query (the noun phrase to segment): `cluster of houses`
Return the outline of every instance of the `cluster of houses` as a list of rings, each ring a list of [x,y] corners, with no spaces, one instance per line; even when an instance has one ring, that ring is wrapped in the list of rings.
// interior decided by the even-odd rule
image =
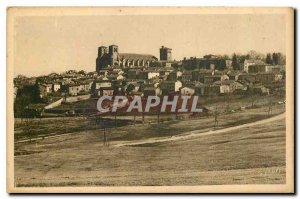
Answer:
[[[208,96],[230,94],[243,94],[253,92],[263,94],[268,94],[273,84],[282,81],[285,77],[285,66],[268,65],[254,60],[245,60],[244,66],[244,70],[238,71],[230,69],[218,70],[214,68],[204,69],[185,70],[179,67],[173,67],[167,64],[160,67],[133,67],[123,68],[119,66],[114,66],[93,72],[78,71],[71,70],[61,74],[53,73],[49,75],[31,79],[23,77],[19,77],[15,78],[15,89],[17,89],[25,83],[38,85],[40,96],[42,98],[54,96],[76,96],[89,94],[96,97],[103,95],[138,95],[142,96],[159,95],[189,95]]]

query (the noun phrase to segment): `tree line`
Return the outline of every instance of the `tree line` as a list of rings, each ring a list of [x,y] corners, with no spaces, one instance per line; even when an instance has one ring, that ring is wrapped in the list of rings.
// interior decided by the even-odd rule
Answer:
[[[248,54],[244,55],[242,55],[234,53],[232,56],[232,64],[231,64],[234,70],[242,70],[243,68],[242,69],[245,60],[247,59],[254,60],[259,60],[267,64],[276,65],[284,65],[285,63],[285,57],[282,53],[278,52],[271,53],[267,53],[267,55],[257,53],[254,51],[250,51]]]

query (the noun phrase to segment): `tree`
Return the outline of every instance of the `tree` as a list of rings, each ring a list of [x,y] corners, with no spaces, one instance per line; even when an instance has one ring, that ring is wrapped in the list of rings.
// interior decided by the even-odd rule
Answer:
[[[250,59],[257,60],[265,60],[264,55],[264,54],[256,52],[257,51],[251,50],[248,54]]]
[[[266,57],[266,63],[269,64],[273,64],[273,62],[272,57],[270,53],[268,53]]]
[[[286,63],[286,56],[280,53],[279,64],[281,65],[285,65]]]
[[[25,120],[24,127],[23,131],[24,133],[30,141],[31,143],[32,141],[33,136],[34,138],[34,132],[31,130],[33,130],[32,126],[33,128],[33,120],[29,118],[28,118]]]
[[[250,55],[248,54],[246,55],[236,55],[237,59],[238,64],[239,62],[239,67],[241,67],[245,61],[246,59],[250,59]]]
[[[141,83],[138,91],[140,92],[143,92],[145,87],[146,86],[142,83],[142,85]]]
[[[272,55],[273,63],[275,65],[284,65],[285,63],[285,57],[282,53],[278,52],[280,53],[275,53],[275,51]]]
[[[279,63],[279,58],[278,54],[274,52],[272,55],[273,64],[276,65]]]
[[[26,85],[22,87],[24,88],[19,88],[17,92],[16,98],[14,104],[14,111],[15,117],[21,117],[21,118],[25,117],[26,113],[26,107],[30,104],[36,104],[41,102],[41,99],[39,93],[39,88],[38,84],[34,84],[36,85]]]
[[[135,88],[136,87],[132,84],[129,84],[126,90],[127,94],[128,93],[132,92]]]
[[[87,74],[87,72],[83,70],[80,70],[78,73],[78,74],[85,75]]]
[[[219,57],[226,60],[230,60],[230,57],[226,54],[222,55],[218,55],[218,57]]]
[[[276,65],[281,65],[285,64],[285,56],[281,53],[275,53],[275,51],[272,55],[273,60],[273,64]]]
[[[272,114],[272,102],[270,99],[268,106],[268,116],[269,118]]]
[[[237,58],[237,56],[234,52],[232,59],[232,66],[234,70],[239,70],[240,68],[240,63],[239,65]]]
[[[14,103],[14,115],[15,117],[19,117],[24,118],[26,114],[26,107],[30,104],[31,100],[29,96],[27,95],[22,95],[17,97]]]
[[[219,123],[217,122],[219,122],[218,117],[219,113],[217,109],[217,107],[216,107],[213,113],[214,115],[214,128],[218,128]]]

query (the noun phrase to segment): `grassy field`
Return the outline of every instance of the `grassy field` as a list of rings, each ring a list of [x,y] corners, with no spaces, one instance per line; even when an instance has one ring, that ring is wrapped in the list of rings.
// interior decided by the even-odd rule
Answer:
[[[143,140],[154,138],[161,138],[184,135],[190,131],[199,130],[198,134],[214,129],[214,117],[207,117],[165,122],[158,124],[141,124],[118,127],[107,130],[109,146],[103,146],[103,131],[99,129],[79,130],[72,134],[35,141],[36,142],[15,143],[15,185],[20,186],[87,186],[92,185],[97,186],[166,185],[199,185],[222,184],[276,184],[285,182],[285,119],[279,119],[275,121],[249,127],[243,127],[220,134],[214,134],[171,141],[140,144],[129,146],[116,147],[116,145],[126,141]],[[268,118],[267,109],[262,107],[220,116],[218,129],[227,128]],[[273,116],[284,112],[284,105],[276,105],[273,109]],[[52,120],[51,125],[59,127],[58,121]],[[79,123],[76,118],[72,118],[72,124]],[[44,120],[45,124],[50,125],[48,120]]]
[[[216,109],[220,114],[218,117],[220,127],[226,127],[258,120],[268,117],[268,103],[273,102],[272,115],[280,113],[284,111],[284,105],[278,105],[276,102],[283,99],[274,98],[271,96],[261,96],[255,98],[255,102],[249,98],[233,98],[228,101],[222,101],[208,103],[206,107],[210,109],[209,117],[202,117],[199,121],[199,118],[190,117],[190,114],[179,115],[180,119],[176,118],[174,114],[160,115],[159,119],[160,125],[155,125],[158,121],[157,115],[147,115],[144,117],[145,125],[142,125],[142,116],[136,116],[135,121],[133,116],[118,116],[116,123],[113,117],[104,117],[102,121],[97,123],[96,122],[95,118],[89,118],[84,116],[76,117],[55,117],[47,118],[25,119],[22,120],[18,118],[15,119],[14,136],[15,142],[19,141],[69,133],[74,133],[93,130],[98,131],[106,127],[111,133],[111,139],[136,139],[157,136],[175,135],[181,133],[185,130],[202,129],[211,128],[214,124],[214,117],[212,112]],[[128,125],[133,125],[134,123],[142,126],[129,132],[127,129]],[[74,106],[77,104],[77,108],[92,102],[90,101],[76,102]],[[111,128],[116,126],[119,127],[117,132]],[[241,107],[247,107],[247,109],[243,111],[240,110]],[[255,106],[251,108],[253,104]]]

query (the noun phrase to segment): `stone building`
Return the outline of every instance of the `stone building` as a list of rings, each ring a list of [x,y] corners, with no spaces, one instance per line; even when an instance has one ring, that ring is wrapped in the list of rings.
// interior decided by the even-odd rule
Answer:
[[[182,62],[182,67],[187,70],[202,69],[216,70],[220,70],[229,69],[231,66],[231,61],[224,58],[213,55],[207,55],[202,58],[190,57],[190,59],[184,58]]]
[[[263,84],[270,84],[274,82],[275,80],[275,75],[276,74],[272,73],[262,72],[264,73],[259,73],[255,74],[255,80],[262,83]]]
[[[144,54],[124,53],[119,53],[119,50],[117,45],[111,45],[107,48],[106,46],[102,46],[98,48],[98,56],[96,60],[96,71],[99,71],[110,66],[118,66],[124,68],[129,68],[138,66],[143,67],[149,67],[151,63],[158,60],[155,56],[148,54]]]
[[[160,60],[163,61],[171,61],[172,59],[172,49],[170,48],[168,48],[164,46],[163,45],[160,49]]]
[[[243,64],[244,66],[244,71],[248,73],[249,71],[249,66],[256,65],[265,65],[265,63],[263,61],[259,60],[254,60],[246,59]]]
[[[182,86],[182,82],[181,82],[177,80],[178,81],[164,81],[160,83],[160,88],[162,92],[163,95],[167,95],[171,93],[178,92],[179,90]]]
[[[253,65],[249,65],[248,67],[248,71],[246,72],[251,73],[257,73],[264,72],[268,72],[272,71],[272,67],[271,65],[261,64],[255,64]]]

